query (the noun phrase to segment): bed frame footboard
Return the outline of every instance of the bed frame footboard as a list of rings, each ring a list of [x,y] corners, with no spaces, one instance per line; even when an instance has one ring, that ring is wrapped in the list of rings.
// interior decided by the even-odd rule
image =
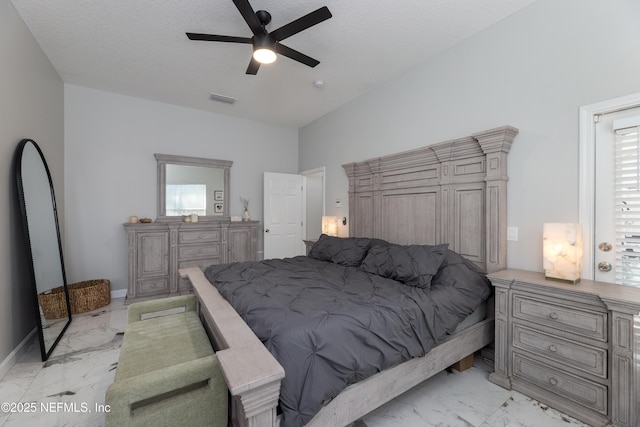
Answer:
[[[276,412],[280,391],[280,384],[285,373],[282,367],[260,341],[233,308],[210,283],[199,268],[180,269],[181,276],[190,280],[197,298],[199,315],[213,345],[232,399],[231,417],[233,427],[272,427],[277,425]]]

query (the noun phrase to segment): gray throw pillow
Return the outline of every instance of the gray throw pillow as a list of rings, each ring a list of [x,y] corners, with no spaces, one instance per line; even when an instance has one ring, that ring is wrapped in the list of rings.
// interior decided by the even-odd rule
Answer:
[[[311,248],[308,255],[310,257],[318,260],[330,262],[347,266],[359,266],[366,255],[373,241],[387,243],[383,241],[376,239],[349,237],[351,238],[342,238],[330,236],[323,234]]]
[[[432,277],[438,272],[447,252],[448,244],[434,245],[413,245],[403,246],[390,244],[370,247],[367,255],[359,268],[367,272],[402,282],[406,285],[429,289]]]

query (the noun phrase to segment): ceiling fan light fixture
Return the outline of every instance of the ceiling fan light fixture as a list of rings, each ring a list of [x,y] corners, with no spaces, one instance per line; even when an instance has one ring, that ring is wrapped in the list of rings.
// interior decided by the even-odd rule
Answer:
[[[254,50],[253,54],[253,58],[257,61],[263,64],[269,64],[274,62],[277,58],[276,53],[271,49],[267,47],[261,47]]]
[[[279,54],[312,68],[318,65],[319,61],[280,43],[282,41],[322,22],[332,17],[331,13],[328,8],[324,6],[272,31],[268,31],[266,27],[271,21],[271,14],[264,10],[254,11],[248,0],[232,0],[253,34],[253,37],[245,37],[209,34],[194,33],[186,32],[187,37],[191,40],[252,44],[253,48],[252,58],[246,70],[246,74],[256,75],[261,64],[269,64],[275,62]]]
[[[269,64],[274,62],[277,58],[275,50],[275,40],[267,34],[263,35],[255,35],[253,38],[253,58],[258,62],[262,64]]]

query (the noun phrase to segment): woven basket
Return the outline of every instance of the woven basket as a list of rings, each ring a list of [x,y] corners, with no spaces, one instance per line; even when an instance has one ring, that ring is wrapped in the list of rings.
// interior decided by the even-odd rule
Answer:
[[[107,305],[111,302],[110,293],[110,280],[99,279],[80,282],[68,285],[69,295],[72,314],[78,314],[88,312]],[[54,319],[67,317],[66,300],[65,302],[64,288],[61,286],[39,294],[38,297],[45,319]]]

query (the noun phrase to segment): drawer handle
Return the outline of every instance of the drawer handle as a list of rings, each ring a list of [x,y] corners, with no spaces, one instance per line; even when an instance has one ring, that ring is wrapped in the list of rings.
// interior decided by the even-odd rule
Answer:
[[[558,319],[558,314],[555,312],[551,312],[553,313],[550,313],[549,317],[554,320]]]
[[[549,349],[549,351],[554,353],[557,352],[557,347],[554,345],[550,345],[548,349]]]
[[[549,382],[552,386],[557,386],[558,382],[558,380],[556,378],[552,377],[548,380]]]

